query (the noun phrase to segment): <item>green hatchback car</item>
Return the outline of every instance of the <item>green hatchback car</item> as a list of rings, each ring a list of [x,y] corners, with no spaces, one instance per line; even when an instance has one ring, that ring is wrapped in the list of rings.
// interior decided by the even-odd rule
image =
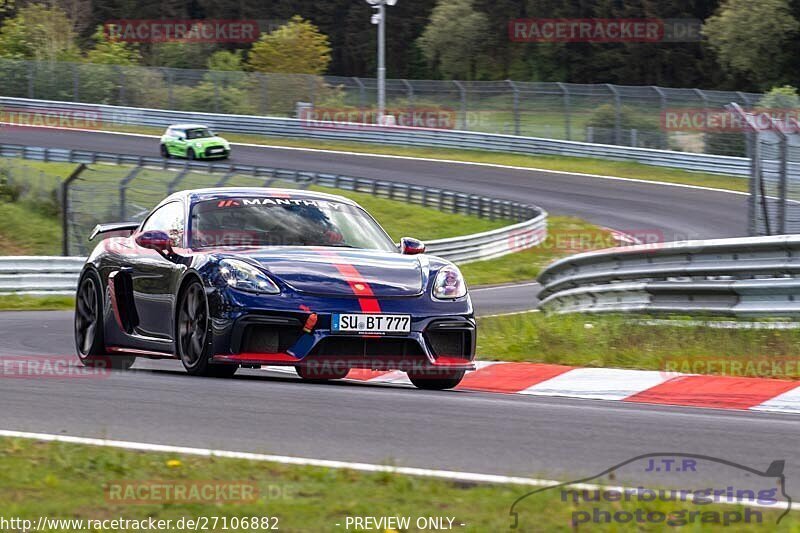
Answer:
[[[176,124],[168,127],[160,139],[160,152],[162,157],[167,158],[174,156],[185,157],[192,160],[197,159],[224,159],[229,157],[231,152],[229,142],[223,138],[215,135],[213,131],[205,125],[193,124]]]

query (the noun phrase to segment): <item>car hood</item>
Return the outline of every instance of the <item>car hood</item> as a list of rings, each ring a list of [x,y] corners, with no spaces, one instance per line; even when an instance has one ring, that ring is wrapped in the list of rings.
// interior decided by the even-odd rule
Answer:
[[[216,145],[225,144],[227,141],[221,137],[216,136],[212,137],[206,137],[198,139],[192,139],[187,142],[191,143],[199,143],[203,146]]]
[[[264,252],[255,251],[244,254],[237,254],[236,257],[256,262],[275,279],[300,292],[323,295],[337,295],[372,294],[378,297],[418,296],[423,290],[423,285],[428,275],[427,258],[423,256],[410,256],[387,252],[324,247],[316,248],[303,247]]]

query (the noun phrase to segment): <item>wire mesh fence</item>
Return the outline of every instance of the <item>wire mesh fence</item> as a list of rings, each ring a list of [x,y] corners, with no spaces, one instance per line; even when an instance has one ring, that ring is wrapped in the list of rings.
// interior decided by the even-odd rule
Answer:
[[[431,127],[695,152],[745,156],[746,144],[742,132],[712,132],[699,128],[666,123],[666,116],[721,110],[729,103],[736,102],[746,109],[759,105],[763,95],[752,93],[670,88],[537,82],[496,81],[416,80],[389,79],[386,86],[387,113],[401,121]],[[376,121],[377,84],[375,79],[367,78],[245,72],[232,72],[58,62],[42,62],[2,59],[0,63],[0,94],[5,96],[150,108],[296,118],[299,104],[304,104],[319,116],[357,116],[366,123]]]

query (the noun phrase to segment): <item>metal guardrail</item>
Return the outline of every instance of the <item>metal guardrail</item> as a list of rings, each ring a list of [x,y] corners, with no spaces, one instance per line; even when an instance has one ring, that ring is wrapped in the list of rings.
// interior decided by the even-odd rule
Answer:
[[[206,124],[221,132],[239,133],[283,137],[290,137],[411,146],[437,147],[451,149],[475,149],[527,155],[546,155],[584,157],[623,161],[632,161],[650,165],[734,176],[750,176],[750,163],[749,158],[672,151],[498,134],[462,131],[325,122],[299,119],[179,111],[0,97],[0,105],[31,112],[52,112],[56,110],[75,110],[94,113],[99,123],[105,126],[146,126],[163,128],[172,123],[189,122]]]
[[[547,267],[538,278],[543,287],[540,294],[542,310],[558,313],[581,312],[626,312],[747,316],[787,316],[800,314],[800,235],[725,239],[630,246],[580,254],[559,260]]]
[[[85,261],[83,257],[35,256],[8,256],[0,258],[0,294],[12,293],[66,295],[75,293],[79,275]]]

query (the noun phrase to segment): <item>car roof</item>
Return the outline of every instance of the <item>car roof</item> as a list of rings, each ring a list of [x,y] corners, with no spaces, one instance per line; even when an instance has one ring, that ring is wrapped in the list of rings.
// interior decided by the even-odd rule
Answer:
[[[199,124],[194,124],[188,123],[186,124],[174,124],[169,126],[169,128],[176,129],[189,129],[208,128],[208,126],[207,125]]]
[[[174,193],[163,200],[159,205],[176,200],[187,200],[191,203],[202,201],[226,198],[286,196],[292,199],[301,199],[334,201],[355,206],[359,206],[356,202],[345,197],[337,195],[300,189],[261,187],[217,187],[185,190]]]

